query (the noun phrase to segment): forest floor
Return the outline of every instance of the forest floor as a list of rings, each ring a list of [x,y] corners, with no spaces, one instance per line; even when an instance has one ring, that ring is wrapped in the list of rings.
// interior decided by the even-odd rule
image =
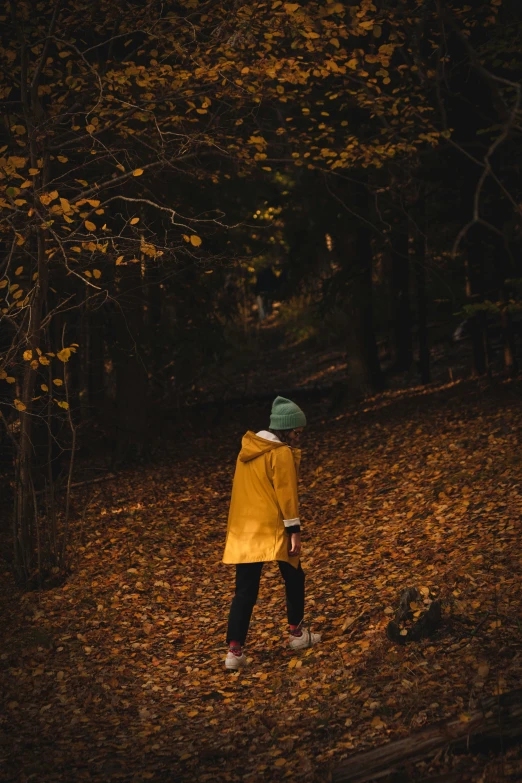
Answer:
[[[226,615],[233,592],[233,569],[221,564],[233,467],[243,431],[266,427],[266,405],[231,406],[217,428],[202,435],[166,444],[154,463],[120,471],[115,478],[73,490],[72,572],[65,585],[41,592],[17,592],[7,569],[0,576],[2,626],[0,736],[0,780],[21,783],[148,781],[326,781],[342,759],[441,720],[458,717],[465,722],[478,699],[518,687],[522,679],[520,520],[522,515],[521,390],[515,383],[484,384],[461,381],[443,386],[391,391],[333,414],[319,401],[310,402],[301,478],[304,543],[303,565],[307,575],[307,621],[324,636],[321,645],[298,656],[287,650],[283,587],[274,566],[266,564],[248,641],[246,672],[224,672]],[[444,626],[430,639],[400,647],[387,639],[384,631],[402,590],[411,585],[427,588],[443,600]],[[502,768],[497,757],[440,755],[410,768],[411,781],[453,771],[458,781],[522,780],[522,756],[517,746],[504,751]]]

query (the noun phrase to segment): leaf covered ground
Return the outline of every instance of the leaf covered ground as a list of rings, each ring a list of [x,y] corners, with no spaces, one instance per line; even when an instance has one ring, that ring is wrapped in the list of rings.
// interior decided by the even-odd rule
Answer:
[[[337,416],[315,402],[304,448],[301,482],[308,620],[324,638],[322,645],[297,657],[285,649],[286,631],[282,583],[273,565],[266,565],[248,642],[249,671],[230,675],[223,670],[227,613],[233,590],[233,569],[220,564],[234,461],[244,429],[266,427],[266,406],[230,410],[219,427],[202,437],[166,444],[163,458],[154,464],[121,472],[116,479],[75,489],[73,573],[64,585],[41,593],[17,593],[6,570],[2,577],[2,688],[0,780],[8,781],[238,781],[283,780],[326,781],[337,761],[441,719],[468,715],[477,698],[516,688],[522,680],[520,519],[522,514],[520,389],[509,383],[489,392],[465,383],[444,388],[384,394]],[[403,589],[411,585],[428,588],[443,599],[444,625],[434,638],[401,647],[387,640],[384,629]],[[483,757],[468,761],[461,779],[479,780],[496,761]],[[503,773],[515,781],[521,763],[507,751]],[[456,769],[463,759],[445,756],[432,770]],[[417,779],[431,775],[429,765],[419,765]]]

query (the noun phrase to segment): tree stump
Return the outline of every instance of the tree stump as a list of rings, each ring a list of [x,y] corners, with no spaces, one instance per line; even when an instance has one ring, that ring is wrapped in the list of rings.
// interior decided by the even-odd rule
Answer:
[[[402,593],[394,620],[389,622],[386,631],[388,637],[391,641],[402,644],[412,641],[417,641],[432,636],[442,624],[442,607],[441,603],[432,592],[425,588],[409,587]]]

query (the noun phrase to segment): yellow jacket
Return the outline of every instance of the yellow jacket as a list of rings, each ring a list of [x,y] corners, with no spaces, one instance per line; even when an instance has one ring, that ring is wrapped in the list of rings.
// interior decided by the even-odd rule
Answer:
[[[289,538],[285,531],[285,521],[287,526],[299,524],[297,481],[301,452],[279,441],[266,439],[249,430],[242,439],[242,448],[237,460],[232,490],[225,547],[223,558],[224,564],[234,564],[283,560],[298,568],[299,556],[288,557]]]

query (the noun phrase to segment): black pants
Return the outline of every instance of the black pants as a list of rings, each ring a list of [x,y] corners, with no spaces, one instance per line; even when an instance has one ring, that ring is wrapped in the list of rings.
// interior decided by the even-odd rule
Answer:
[[[244,645],[246,638],[253,609],[257,599],[261,574],[264,563],[259,562],[236,565],[236,589],[230,610],[227,635],[227,643],[237,641]],[[303,619],[304,613],[305,583],[305,576],[300,563],[297,569],[285,561],[278,561],[279,568],[285,583],[288,622],[292,625],[299,625]]]

